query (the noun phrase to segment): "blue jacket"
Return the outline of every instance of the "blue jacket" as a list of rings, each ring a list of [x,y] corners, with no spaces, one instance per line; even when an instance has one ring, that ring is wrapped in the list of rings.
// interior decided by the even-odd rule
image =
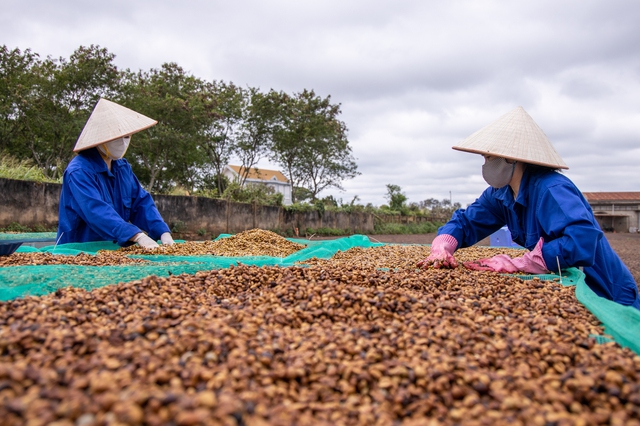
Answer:
[[[559,262],[561,268],[582,266],[586,276],[585,282],[598,295],[625,305],[633,305],[640,310],[640,299],[637,286],[631,273],[611,247],[600,228],[588,203],[574,184],[564,175],[548,169],[529,166],[525,170],[516,200],[509,186],[498,189],[490,187],[472,204],[455,212],[451,220],[438,230],[438,234],[450,234],[458,240],[458,248],[468,247],[492,234],[506,224],[510,231],[514,242],[532,251],[541,236],[544,240],[542,252],[547,268],[555,271]]]
[[[158,240],[162,234],[170,230],[163,220],[150,194],[144,190],[133,172],[129,163],[125,159],[113,160],[110,172],[96,147],[81,151],[71,161],[64,172],[62,189],[60,198],[58,235],[59,243],[99,241],[113,241],[122,246],[130,244],[129,238],[142,231],[146,231],[152,239]]]

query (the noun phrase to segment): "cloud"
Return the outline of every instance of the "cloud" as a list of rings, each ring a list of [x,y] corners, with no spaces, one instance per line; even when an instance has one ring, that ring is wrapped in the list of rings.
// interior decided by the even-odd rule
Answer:
[[[387,183],[398,184],[414,203],[427,198],[452,198],[464,205],[473,201],[486,186],[480,174],[481,157],[452,150],[451,146],[520,104],[542,128],[570,168],[566,173],[583,191],[638,190],[640,150],[640,37],[640,3],[621,0],[605,1],[585,0],[520,2],[455,0],[447,2],[410,0],[399,2],[377,0],[323,1],[266,0],[210,1],[112,1],[108,2],[5,0],[0,18],[0,37],[8,47],[30,48],[44,56],[67,57],[80,45],[98,44],[116,55],[117,66],[134,70],[158,68],[165,62],[175,62],[194,75],[203,79],[231,81],[238,85],[295,92],[310,88],[340,104],[361,176],[343,183],[346,191],[324,191],[349,201],[357,194],[363,203],[384,204]]]

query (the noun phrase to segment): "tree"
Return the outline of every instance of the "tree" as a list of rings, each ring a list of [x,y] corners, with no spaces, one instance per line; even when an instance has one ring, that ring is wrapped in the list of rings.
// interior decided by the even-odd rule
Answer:
[[[214,102],[211,98],[204,81],[188,74],[181,67],[174,63],[165,63],[158,69],[134,73],[127,70],[121,104],[158,121],[158,125],[133,136],[128,157],[135,173],[148,189],[160,192],[167,191],[178,184],[192,190],[198,178],[198,171],[202,168],[205,161],[199,150],[203,129],[209,122]]]
[[[430,212],[430,214],[447,216],[453,214],[454,211],[462,207],[458,201],[452,204],[450,199],[444,199],[440,201],[434,198],[430,198],[419,202],[418,205],[420,209]]]
[[[36,61],[33,56],[24,58],[32,65],[28,68],[30,76],[24,80],[29,86],[20,88],[20,105],[14,111],[14,117],[20,120],[20,132],[15,134],[14,147],[17,142],[22,148],[20,158],[31,158],[43,171],[48,178],[59,178],[73,155],[73,148],[78,137],[95,104],[100,97],[111,95],[117,90],[119,82],[119,73],[113,62],[115,56],[102,47],[92,45],[88,47],[79,47],[68,60],[62,57],[56,60],[49,57],[43,61]]]
[[[310,190],[314,200],[322,190],[332,187],[343,190],[342,181],[356,176],[361,173],[356,171],[357,166],[351,153],[351,149],[346,138],[344,123],[332,120],[326,124],[327,133],[310,141],[303,150],[301,174],[306,185]]]
[[[405,207],[405,203],[407,199],[406,195],[401,191],[401,187],[397,185],[391,184],[386,184],[387,192],[385,197],[389,202],[389,206],[391,210],[401,210]]]
[[[215,100],[215,105],[207,123],[203,129],[201,146],[208,161],[207,165],[212,175],[218,177],[218,192],[223,193],[221,176],[224,168],[228,163],[233,152],[237,151],[236,146],[240,132],[246,100],[245,91],[232,83],[214,82],[207,85],[210,98]]]
[[[351,178],[357,175],[356,167],[346,135],[346,125],[337,119],[340,112],[340,105],[331,105],[330,96],[324,99],[306,89],[292,97],[285,94],[280,95],[282,99],[278,124],[274,130],[272,150],[270,158],[284,169],[293,187],[303,186],[311,191],[314,200],[322,190],[331,187],[342,189],[341,183],[343,179]]]
[[[312,200],[312,195],[311,191],[306,188],[302,187],[294,187],[293,190],[292,198],[301,203],[310,200]]]
[[[259,92],[258,89],[250,88],[246,93],[247,96],[243,111],[243,118],[240,127],[239,135],[234,147],[234,152],[240,160],[242,168],[239,181],[243,186],[251,170],[261,159],[266,157],[270,151],[272,143],[273,134],[277,121],[280,95],[272,90],[266,94]]]
[[[24,154],[21,143],[16,143],[24,130],[25,123],[24,121],[25,109],[28,105],[31,93],[35,85],[33,70],[39,62],[39,56],[28,49],[22,52],[18,49],[9,50],[4,44],[0,49],[0,150],[24,159]]]

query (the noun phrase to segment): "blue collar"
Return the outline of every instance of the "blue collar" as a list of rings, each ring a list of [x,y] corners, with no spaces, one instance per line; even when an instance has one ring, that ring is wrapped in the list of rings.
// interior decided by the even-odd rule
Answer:
[[[521,181],[519,190],[517,198],[514,200],[512,191],[509,185],[503,187],[495,190],[494,197],[499,200],[508,208],[512,208],[516,203],[522,205],[520,206],[526,207],[527,203],[529,188],[529,183],[531,176],[527,168],[525,168]]]
[[[93,169],[97,173],[105,173],[110,176],[113,176],[113,174],[108,168],[100,153],[96,147],[81,151],[78,154],[83,156],[89,163]],[[112,170],[114,169],[114,165],[117,169],[117,161],[112,161]]]

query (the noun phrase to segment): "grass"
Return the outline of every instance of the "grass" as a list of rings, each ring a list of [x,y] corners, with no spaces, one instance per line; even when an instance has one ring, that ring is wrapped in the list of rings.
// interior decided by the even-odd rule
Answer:
[[[31,160],[19,160],[14,157],[4,154],[0,154],[0,178],[4,178],[18,180],[24,180],[41,182],[60,183],[60,181],[51,179],[46,177],[42,170],[37,167]]]
[[[374,230],[373,234],[382,235],[405,234],[418,234],[435,233],[442,224],[437,222],[425,222],[417,224],[382,223],[374,225]]]
[[[24,226],[16,222],[13,222],[6,227],[0,227],[0,232],[17,233],[30,233],[37,232],[35,233],[53,232],[57,232],[57,227],[47,227],[43,225],[37,225],[33,227]]]

